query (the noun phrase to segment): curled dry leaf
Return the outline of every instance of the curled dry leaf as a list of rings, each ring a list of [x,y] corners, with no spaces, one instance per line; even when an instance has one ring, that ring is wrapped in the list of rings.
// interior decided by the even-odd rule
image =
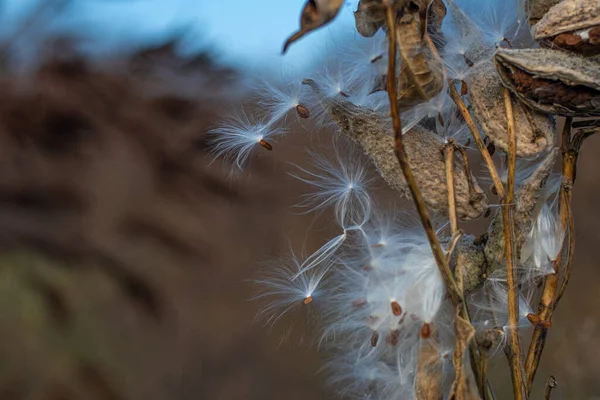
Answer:
[[[296,32],[286,40],[283,50],[283,54],[286,52],[290,45],[308,33],[329,23],[336,17],[344,1],[345,0],[308,0],[302,12],[300,22],[300,30]]]
[[[409,197],[410,193],[395,154],[392,121],[377,112],[357,106],[347,101],[321,96],[321,102],[325,110],[344,134],[361,146],[366,155],[370,158],[385,181],[404,196]],[[417,125],[403,135],[404,143],[409,163],[419,187],[428,206],[432,211],[443,214],[447,213],[448,202],[443,151],[444,143],[443,139],[434,133]],[[466,176],[464,160],[455,154],[454,176],[457,216],[465,221],[478,218],[487,210],[487,198],[472,175]],[[318,85],[313,80],[307,79],[303,81],[320,93]]]
[[[474,66],[468,82],[471,103],[474,116],[486,135],[493,143],[495,147],[507,152],[509,147],[505,106],[503,98],[501,81],[496,72],[493,61],[489,60]],[[552,118],[548,115],[532,109],[513,98],[513,107],[517,147],[517,156],[524,157],[534,156],[547,151],[555,145],[555,124]]]
[[[531,25],[535,25],[548,11],[552,7],[557,4],[563,0],[526,0],[525,4],[525,8]]]
[[[364,37],[373,37],[377,32],[385,23],[385,10],[382,5],[380,0],[360,0],[357,9],[354,13],[356,30]]]
[[[553,148],[539,164],[535,171],[525,180],[521,183],[516,191],[515,196],[516,201],[514,219],[513,242],[516,250],[515,259],[520,259],[520,250],[523,246],[527,235],[530,231],[532,227],[534,210],[538,202],[544,184],[555,163],[558,150]],[[488,240],[485,247],[485,254],[488,262],[489,272],[490,273],[505,266],[505,246],[504,233],[502,221],[502,209],[498,208],[488,230]]]
[[[417,371],[415,379],[415,400],[439,400],[443,398],[442,387],[442,368],[443,364],[439,350],[433,338],[425,340],[421,340],[418,357],[417,366]]]
[[[458,308],[455,317],[455,345],[453,355],[453,362],[455,373],[455,377],[450,390],[449,400],[477,400],[481,399],[477,389],[473,382],[473,378],[470,373],[470,369],[465,366],[464,362],[469,343],[475,335],[475,330],[470,322],[461,317],[460,312]]]
[[[424,38],[427,22],[422,16],[421,11],[426,11],[428,5],[427,1],[422,2],[419,6],[415,6],[415,2],[410,1],[404,7],[396,22],[396,37],[402,61],[398,78],[397,93],[400,111],[407,110],[417,105],[428,101],[442,91],[445,85],[442,63],[438,57],[434,57]]]
[[[600,54],[600,1],[596,0],[569,0],[560,3],[551,8],[537,24],[533,27],[532,32],[534,39],[538,40],[543,45],[552,47],[556,47],[578,53],[591,56]]]
[[[581,117],[600,116],[600,63],[595,61],[561,51],[546,49],[526,49],[522,50],[498,49],[495,58],[497,70],[503,85],[513,92],[521,100],[533,108],[545,113],[563,116]]]

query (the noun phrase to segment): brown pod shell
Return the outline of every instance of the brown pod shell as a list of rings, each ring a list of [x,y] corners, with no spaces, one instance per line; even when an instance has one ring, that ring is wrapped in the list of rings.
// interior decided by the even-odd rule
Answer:
[[[546,13],[555,5],[560,3],[564,0],[526,0],[525,5],[525,9],[531,25],[535,25],[539,20],[543,18]]]
[[[358,4],[357,9],[354,13],[355,22],[355,26],[360,35],[367,37],[373,37],[377,32],[385,23],[385,10],[378,0],[360,0]]]
[[[469,97],[473,113],[475,118],[495,147],[507,152],[509,146],[507,128],[507,121],[501,81],[496,72],[494,63],[490,60],[474,66],[469,78]],[[547,151],[555,145],[555,123],[549,115],[531,109],[513,97],[513,108],[517,146],[517,157],[530,157]]]
[[[397,89],[398,103],[400,111],[407,110],[417,105],[428,101],[442,91],[445,85],[442,63],[438,57],[434,57],[424,38],[424,33],[426,29],[425,23],[417,9],[413,10],[407,4],[402,15],[397,21],[396,37],[402,60],[400,67],[400,72],[397,79],[398,85]]]
[[[497,71],[503,85],[513,92],[519,99],[531,107],[541,112],[563,116],[580,117],[600,116],[600,63],[590,59],[560,51],[545,48],[537,49],[523,49],[517,50],[501,48],[497,50],[495,57]]]
[[[600,1],[596,0],[571,0],[564,1],[552,7],[536,25],[532,28],[532,34],[535,40],[540,41],[542,45],[555,47],[587,55],[595,55],[600,54]]]
[[[395,154],[392,121],[379,113],[353,104],[342,99],[322,97],[321,102],[325,110],[344,134],[353,141],[359,144],[365,153],[372,161],[381,176],[392,187],[408,198],[411,194]],[[448,211],[448,199],[443,151],[445,144],[442,138],[434,133],[419,126],[415,126],[403,135],[404,144],[410,166],[429,210],[445,215]],[[454,178],[457,216],[462,220],[471,220],[481,217],[487,209],[487,199],[473,176],[467,176],[463,159],[456,151],[454,165]],[[318,86],[313,80],[308,79],[303,82],[310,85],[320,93]]]

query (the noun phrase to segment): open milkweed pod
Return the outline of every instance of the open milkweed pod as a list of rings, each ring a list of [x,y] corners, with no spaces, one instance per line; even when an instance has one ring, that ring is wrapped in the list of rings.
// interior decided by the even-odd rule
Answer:
[[[303,9],[300,20],[300,29],[289,37],[284,44],[283,53],[286,52],[290,45],[308,33],[325,25],[332,21],[337,15],[345,0],[308,0]]]
[[[422,19],[420,10],[426,10],[427,2],[422,2],[419,8],[413,7],[413,2],[408,2],[396,23],[396,38],[402,61],[400,65],[400,72],[397,79],[397,93],[399,110],[404,111],[422,103],[428,102],[444,89],[445,83],[442,61],[433,55],[425,40],[424,35],[426,28],[426,20]]]
[[[539,41],[543,45],[550,47],[555,47],[581,54],[591,56],[600,54],[600,1],[596,0],[571,0],[564,1],[552,7],[532,29],[532,34],[535,40]]]
[[[496,72],[493,62],[490,60],[474,66],[468,80],[469,96],[474,116],[486,135],[494,144],[498,148],[507,153],[509,147],[507,127],[507,120],[501,82]],[[515,125],[517,157],[530,157],[547,151],[555,145],[555,123],[548,115],[530,108],[513,97],[512,101]]]
[[[548,11],[551,8],[557,4],[564,0],[525,0],[525,9],[531,25],[535,25]]]
[[[555,163],[558,150],[554,148],[540,163],[530,177],[526,179],[518,186],[514,196],[515,200],[514,227],[513,231],[514,247],[516,250],[515,259],[520,259],[520,252],[528,234],[531,230],[534,221],[533,217],[535,208],[538,203],[544,184],[548,177]],[[489,267],[489,271],[488,275],[495,271],[504,267],[505,263],[505,246],[504,233],[502,219],[502,209],[499,207],[496,212],[488,230],[488,235],[489,239],[485,246],[485,253]]]
[[[392,121],[377,112],[357,106],[347,101],[321,95],[318,84],[313,80],[305,78],[304,82],[315,89],[326,112],[345,135],[361,146],[365,154],[370,158],[385,181],[404,196],[409,197],[410,193],[395,154]],[[448,209],[448,199],[443,151],[445,144],[441,137],[419,126],[415,126],[403,135],[404,144],[410,166],[428,207],[435,212],[445,214]],[[479,218],[487,209],[487,198],[472,175],[467,176],[464,162],[456,152],[454,164],[454,176],[457,216],[465,221]]]
[[[575,117],[583,117],[600,116],[600,63],[583,57],[552,49],[530,49],[514,50],[501,48],[497,50],[495,57],[496,67],[503,85],[513,92],[519,99],[531,107],[544,113]]]

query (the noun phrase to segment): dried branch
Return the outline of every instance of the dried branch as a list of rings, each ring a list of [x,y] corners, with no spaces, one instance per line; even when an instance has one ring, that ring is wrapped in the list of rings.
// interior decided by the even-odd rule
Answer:
[[[451,299],[455,306],[461,303],[461,297],[456,285],[455,281],[438,238],[435,232],[424,201],[420,192],[409,164],[403,144],[402,137],[401,119],[399,114],[395,73],[396,69],[396,56],[397,44],[396,39],[395,10],[393,4],[388,4],[386,10],[386,21],[389,32],[388,81],[388,93],[390,102],[394,133],[395,153],[413,198],[423,226],[432,249],[433,254]]]
[[[504,198],[504,188],[494,163],[488,150],[474,121],[467,108],[453,84],[449,79],[448,85],[450,96],[457,106],[461,114],[465,120],[487,167],[493,182],[496,192],[500,198]]]
[[[556,379],[554,376],[550,376],[548,380],[547,381],[546,386],[544,399],[546,400],[550,400],[552,390],[558,386],[557,383]]]
[[[572,118],[567,118],[562,134],[562,142],[561,147],[563,155],[563,161],[562,170],[563,180],[560,191],[560,221],[564,229],[568,229],[569,236],[567,262],[565,266],[565,272],[561,286],[558,290],[561,268],[562,250],[553,264],[554,273],[549,275],[545,279],[537,316],[543,324],[535,326],[525,363],[525,370],[527,382],[527,393],[531,391],[536,372],[545,346],[548,328],[551,324],[552,315],[564,293],[570,277],[573,264],[575,242],[574,221],[571,203],[573,185],[576,175],[577,162],[581,146],[586,138],[599,131],[595,128],[581,130],[575,134],[571,135]]]
[[[451,230],[452,236],[458,231],[458,224],[456,212],[456,207],[454,185],[453,167],[454,165],[454,156],[455,142],[451,138],[444,147],[446,174],[446,183],[448,195],[448,213],[450,221]],[[470,175],[467,176],[470,180]]]
[[[510,92],[504,88],[503,90],[508,126],[509,151],[508,156],[508,174],[506,195],[502,201],[502,215],[505,245],[505,252],[508,292],[509,345],[505,349],[510,365],[514,396],[515,400],[523,399],[524,379],[521,366],[521,352],[517,327],[519,314],[518,291],[514,264],[513,233],[514,200],[515,180],[516,152],[516,141],[513,110]]]

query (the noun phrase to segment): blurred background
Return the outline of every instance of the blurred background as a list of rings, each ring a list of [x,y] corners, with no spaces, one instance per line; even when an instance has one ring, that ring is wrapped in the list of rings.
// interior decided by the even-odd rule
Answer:
[[[311,344],[314,334],[309,321],[296,314],[271,328],[254,319],[262,304],[249,300],[257,290],[251,281],[259,276],[265,262],[293,249],[316,250],[332,233],[326,216],[299,215],[293,208],[307,188],[287,174],[291,163],[304,164],[306,148],[317,150],[330,143],[333,130],[315,121],[291,124],[292,132],[276,144],[274,152],[254,158],[245,173],[231,178],[228,167],[207,153],[206,132],[222,118],[246,106],[256,79],[277,80],[308,75],[322,63],[328,51],[354,39],[352,5],[348,3],[332,25],[299,41],[286,56],[279,55],[284,40],[297,26],[303,0],[228,1],[188,0],[0,0],[0,377],[0,399],[120,399],[293,400],[338,398],[325,384],[327,354]],[[600,299],[596,249],[600,242],[600,186],[596,181],[598,139],[590,138],[583,149],[574,195],[577,241],[574,272],[569,288],[555,315],[534,394],[540,397],[547,377],[555,374],[559,384],[557,399],[600,399]],[[496,358],[493,379],[500,391],[498,398],[509,398],[505,358]]]

